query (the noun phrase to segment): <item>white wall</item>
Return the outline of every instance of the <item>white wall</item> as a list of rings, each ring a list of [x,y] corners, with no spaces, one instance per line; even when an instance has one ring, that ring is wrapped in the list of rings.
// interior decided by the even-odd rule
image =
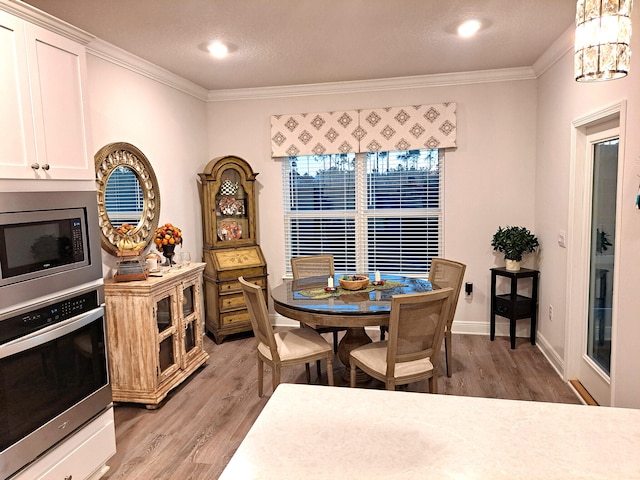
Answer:
[[[538,79],[538,100],[535,210],[536,214],[536,231],[545,247],[540,266],[543,273],[541,284],[539,332],[565,361],[566,330],[565,317],[567,290],[567,265],[568,251],[557,245],[558,231],[568,229],[571,146],[571,122],[622,100],[627,100],[626,134],[623,147],[624,155],[620,160],[623,170],[621,216],[619,247],[616,251],[619,262],[619,281],[613,286],[620,302],[614,307],[617,311],[612,358],[612,388],[614,405],[640,408],[640,349],[637,342],[640,337],[640,299],[637,274],[640,263],[640,212],[634,204],[640,181],[640,60],[637,54],[640,50],[640,35],[634,31],[631,48],[633,52],[630,74],[623,79],[591,84],[579,84],[573,80],[573,59],[571,50]],[[633,25],[640,25],[640,9],[636,8],[632,15]],[[552,322],[546,314],[549,303],[553,305],[555,314]]]
[[[94,153],[107,144],[117,142],[128,142],[140,149],[150,161],[158,180],[161,200],[160,223],[170,222],[182,229],[184,236],[183,250],[192,252],[192,259],[200,260],[202,244],[202,226],[197,185],[197,174],[207,161],[206,112],[205,102],[161,83],[93,55],[89,54],[87,60],[93,143]],[[105,278],[111,277],[116,263],[115,258],[103,252]]]
[[[465,280],[474,283],[474,295],[469,299],[461,297],[453,330],[489,334],[489,267],[504,265],[504,259],[494,256],[489,242],[498,225],[517,224],[534,228],[536,81],[531,79],[459,85],[393,89],[361,92],[282,96],[249,100],[225,100],[210,102],[207,108],[208,117],[209,157],[232,154],[245,158],[259,174],[257,178],[258,194],[259,241],[267,260],[271,287],[280,284],[285,271],[281,168],[280,162],[270,158],[270,116],[274,114],[311,112],[457,101],[458,147],[445,152],[445,230],[444,256],[467,263]],[[528,322],[521,322],[522,335],[528,334]],[[504,327],[498,331],[508,334]]]

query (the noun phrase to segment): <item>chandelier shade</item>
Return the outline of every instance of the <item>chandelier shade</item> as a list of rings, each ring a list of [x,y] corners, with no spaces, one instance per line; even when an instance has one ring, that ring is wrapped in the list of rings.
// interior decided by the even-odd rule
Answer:
[[[627,75],[629,71],[631,53],[630,44],[632,29],[630,16],[633,0],[578,0],[576,8],[576,24],[574,64],[576,81],[583,82],[601,81],[621,78]]]

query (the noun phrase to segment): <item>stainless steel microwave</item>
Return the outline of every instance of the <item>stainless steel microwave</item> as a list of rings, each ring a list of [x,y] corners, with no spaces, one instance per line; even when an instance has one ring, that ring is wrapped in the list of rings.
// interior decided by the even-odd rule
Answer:
[[[102,274],[96,193],[91,191],[74,191],[70,192],[0,193],[0,312],[17,307],[24,302],[32,302],[36,299],[57,294],[67,289],[74,289],[81,285],[101,280]]]

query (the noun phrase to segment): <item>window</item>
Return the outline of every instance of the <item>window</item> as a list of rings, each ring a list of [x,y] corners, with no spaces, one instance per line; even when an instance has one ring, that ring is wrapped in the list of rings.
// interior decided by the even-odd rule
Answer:
[[[288,157],[283,159],[283,177],[287,271],[290,272],[290,258],[304,255],[333,254],[337,272],[370,272],[378,270],[389,274],[424,274],[429,270],[431,258],[439,256],[442,248],[442,150],[430,149],[393,152]]]

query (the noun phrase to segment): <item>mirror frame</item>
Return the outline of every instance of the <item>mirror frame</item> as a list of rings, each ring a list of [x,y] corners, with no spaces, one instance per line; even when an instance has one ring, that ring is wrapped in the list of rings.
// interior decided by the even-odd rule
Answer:
[[[158,224],[160,209],[160,196],[157,180],[153,169],[147,157],[135,146],[125,142],[115,142],[102,147],[94,156],[96,176],[99,225],[101,232],[101,244],[104,250],[113,255],[117,255],[118,250],[117,243],[125,237],[118,233],[112,225],[107,213],[105,199],[107,182],[112,172],[117,168],[123,166],[128,167],[133,171],[137,178],[143,193],[143,211],[140,219],[134,230],[127,237],[136,242],[144,242],[145,249],[152,240]]]

